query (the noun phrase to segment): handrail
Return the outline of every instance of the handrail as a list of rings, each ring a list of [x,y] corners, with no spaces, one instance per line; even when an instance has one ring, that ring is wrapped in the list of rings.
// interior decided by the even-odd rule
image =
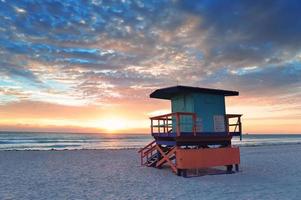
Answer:
[[[151,134],[155,133],[160,135],[161,134],[167,135],[172,133],[176,133],[176,136],[180,136],[184,126],[184,128],[186,132],[192,132],[194,136],[196,136],[197,126],[197,117],[196,113],[190,112],[173,112],[175,113],[171,113],[152,117],[150,117],[151,123]],[[242,129],[241,118],[242,114],[226,114],[225,117],[225,128],[226,128],[225,132],[232,135],[240,135],[241,137]],[[182,121],[182,116],[190,116],[192,117],[191,121],[187,122],[186,120]],[[237,122],[233,123],[230,123],[230,119],[234,119],[237,118]],[[172,130],[175,129],[177,130]]]
[[[154,155],[154,151],[156,151],[156,147],[157,145],[155,140],[153,141],[145,146],[145,147],[142,148],[137,152],[140,153],[141,163],[141,165],[145,165],[149,158],[153,156]],[[146,162],[144,162],[144,158],[146,157]]]
[[[152,149],[156,147],[154,146],[156,145],[152,146],[144,152],[143,151],[144,158],[145,156],[146,155],[150,152],[154,150]]]
[[[149,118],[155,120],[159,119],[163,119],[164,117],[175,116],[178,114],[181,115],[193,115],[196,113],[190,112],[173,112],[175,113],[171,113],[157,116],[151,117]]]
[[[235,134],[235,133],[239,134],[240,138],[241,141],[242,139],[242,127],[241,118],[242,114],[227,114],[225,115],[226,121],[226,125],[228,134]],[[230,124],[229,119],[233,119],[231,118],[237,118],[237,119],[236,123],[234,123]],[[231,132],[230,127],[233,127],[234,125],[234,130],[232,131]]]
[[[180,136],[181,132],[181,125],[184,125],[179,121],[181,120],[181,116],[191,116],[192,118],[192,123],[190,124],[192,128],[191,127],[191,132],[193,132],[195,136],[196,134],[196,113],[190,112],[173,112],[175,113],[171,113],[157,116],[151,117],[150,116],[151,124],[151,131],[152,135],[154,133],[154,129],[156,129],[157,133],[160,134],[169,134],[172,132],[172,128],[176,128],[176,130],[175,131],[177,136]],[[171,120],[172,122],[171,124],[170,122]],[[154,123],[157,122],[157,124]],[[174,121],[175,124],[173,124]]]
[[[138,151],[138,153],[139,153],[144,150],[150,146],[152,146],[152,143],[153,145],[156,141],[155,140],[151,142],[144,147],[139,149],[141,150]]]
[[[232,118],[241,117],[243,115],[241,114],[226,114],[227,119],[228,118]]]

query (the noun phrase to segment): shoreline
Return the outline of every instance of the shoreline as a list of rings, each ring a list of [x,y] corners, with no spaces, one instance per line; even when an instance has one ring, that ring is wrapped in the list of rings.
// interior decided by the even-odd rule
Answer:
[[[0,152],[15,151],[79,151],[84,150],[82,151],[93,150],[138,150],[143,147],[142,145],[140,148],[133,147],[123,148],[94,148],[88,149],[90,148],[72,149],[20,149],[7,149],[1,150],[0,148]],[[286,146],[297,145],[301,145],[301,142],[297,142],[295,143],[282,143],[266,144],[268,143],[262,144],[253,144],[237,145],[233,145],[231,146],[236,146],[242,148],[266,147],[279,146]]]

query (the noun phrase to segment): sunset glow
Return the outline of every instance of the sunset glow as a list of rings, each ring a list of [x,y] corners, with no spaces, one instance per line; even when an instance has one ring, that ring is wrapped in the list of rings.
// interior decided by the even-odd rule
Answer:
[[[150,99],[149,94],[156,89],[179,84],[184,85],[235,90],[240,92],[240,97],[230,97],[226,99],[228,113],[241,113],[245,133],[301,133],[301,24],[296,22],[301,7],[294,1],[284,1],[273,4],[251,3],[247,1],[220,2],[210,1],[174,1],[123,1],[119,2],[103,1],[49,1],[45,2],[19,1],[0,1],[0,58],[0,130],[21,131],[102,132],[115,133],[149,133],[149,117],[170,112],[170,101]]]

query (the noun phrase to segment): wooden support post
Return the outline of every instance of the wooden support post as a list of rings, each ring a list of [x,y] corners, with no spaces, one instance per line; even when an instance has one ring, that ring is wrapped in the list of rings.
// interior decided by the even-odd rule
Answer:
[[[227,127],[225,127],[228,134],[229,134],[229,119],[227,115],[225,115],[225,126]]]
[[[176,135],[179,136],[180,136],[180,118],[179,113],[176,113]]]
[[[196,115],[194,112],[193,117],[193,131],[195,137],[196,135]]]
[[[166,133],[166,121],[167,117],[164,118],[166,119],[163,119],[164,133]]]
[[[226,168],[227,166],[227,171],[228,173],[232,173],[233,165],[227,165]]]
[[[238,172],[239,170],[239,165],[237,164],[235,164],[235,171]]]
[[[182,174],[182,170],[181,169],[177,169],[177,176],[181,176]]]
[[[242,139],[242,128],[241,121],[241,117],[238,118],[239,123],[239,127],[240,137],[240,142]]]

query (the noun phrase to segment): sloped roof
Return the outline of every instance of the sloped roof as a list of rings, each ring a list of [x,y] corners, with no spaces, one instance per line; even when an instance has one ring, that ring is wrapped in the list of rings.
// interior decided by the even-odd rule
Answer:
[[[227,96],[238,96],[239,94],[239,92],[237,91],[233,91],[216,89],[204,88],[199,87],[183,86],[179,85],[177,86],[169,87],[155,90],[155,91],[150,94],[151,99],[152,98],[165,99],[170,99],[175,95],[179,94],[196,93],[200,93],[213,94]]]

